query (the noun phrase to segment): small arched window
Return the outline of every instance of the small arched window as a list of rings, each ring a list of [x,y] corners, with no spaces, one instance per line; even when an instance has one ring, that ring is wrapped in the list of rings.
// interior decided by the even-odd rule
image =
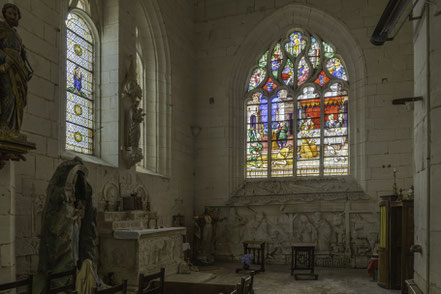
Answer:
[[[66,40],[67,44],[66,73],[66,149],[86,154],[94,154],[94,148],[95,102],[94,76],[95,52],[94,39],[89,22],[77,12],[71,12],[67,15],[66,24]]]
[[[257,60],[256,65],[251,71],[245,100],[246,118],[246,178],[347,175],[349,171],[348,114],[348,77],[343,60],[335,51],[334,47],[314,34],[310,34],[302,30],[293,30],[283,39],[274,44]]]

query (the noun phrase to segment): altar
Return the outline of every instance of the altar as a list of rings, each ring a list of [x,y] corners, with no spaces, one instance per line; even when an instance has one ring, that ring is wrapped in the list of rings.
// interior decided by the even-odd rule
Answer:
[[[184,262],[183,247],[183,237],[186,233],[186,227],[150,228],[149,220],[150,218],[149,212],[139,211],[131,211],[129,212],[103,212],[98,215],[98,228],[100,239],[100,265],[99,272],[106,276],[109,273],[113,273],[114,281],[119,284],[124,279],[128,280],[129,285],[136,285],[138,277],[140,273],[149,274],[159,271],[162,266],[166,269],[166,274],[177,274],[179,265]]]

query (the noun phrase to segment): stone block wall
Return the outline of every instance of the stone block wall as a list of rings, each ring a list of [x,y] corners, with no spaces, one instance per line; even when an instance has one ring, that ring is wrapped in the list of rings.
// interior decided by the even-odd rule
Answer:
[[[277,200],[275,206],[286,201],[298,209],[295,213],[305,214],[312,213],[312,208],[305,207],[303,203],[315,199],[321,199],[323,204],[316,207],[314,201],[308,203],[324,216],[332,212],[327,204],[335,198],[326,194],[344,194],[341,199],[349,202],[350,207],[359,207],[369,216],[367,222],[376,225],[379,195],[392,193],[393,169],[397,169],[397,186],[407,191],[413,183],[412,164],[412,113],[404,106],[392,106],[392,99],[411,96],[413,92],[413,61],[412,28],[407,22],[395,40],[377,48],[368,41],[384,9],[385,3],[381,1],[307,1],[210,1],[200,0],[195,3],[196,34],[198,49],[197,73],[200,86],[197,95],[197,124],[202,129],[196,140],[195,185],[195,213],[200,214],[207,205],[228,211],[232,209],[230,201],[245,196],[247,203],[233,206],[239,211],[265,209],[253,202],[253,196],[265,190],[265,203],[272,204],[272,196],[277,195],[273,186],[287,186],[283,200]],[[271,43],[283,37],[289,29],[297,27],[316,33],[333,44],[346,62],[351,88],[349,94],[350,113],[351,175],[336,187],[313,180],[262,180],[244,181],[241,171],[245,167],[240,160],[245,152],[243,142],[243,100],[252,66]],[[379,225],[365,241],[374,245],[378,240]],[[275,219],[287,220],[291,216],[282,210],[272,215]],[[356,242],[356,233],[348,228],[349,243]],[[273,238],[270,232],[262,236],[269,240]],[[356,250],[351,250],[350,255],[357,255]],[[297,196],[298,192],[303,195],[300,200]],[[230,256],[235,256],[238,251],[233,251]],[[343,213],[346,209],[340,209],[337,213]],[[350,223],[356,220],[349,217]],[[284,225],[291,225],[288,220]]]
[[[441,135],[439,126],[441,121],[441,87],[439,81],[441,58],[441,43],[439,39],[439,31],[441,27],[441,18],[434,15],[439,11],[438,7],[423,3],[419,3],[415,10],[415,15],[421,15],[422,19],[414,22],[415,82],[414,95],[423,97],[423,101],[413,103],[414,122],[413,126],[414,138],[414,155],[415,207],[415,236],[414,243],[422,246],[422,253],[415,253],[414,268],[415,281],[423,293],[441,293],[441,240],[441,217],[439,212],[441,208],[440,186],[441,166]]]
[[[193,196],[192,154],[193,144],[190,127],[193,123],[193,81],[186,73],[193,70],[194,56],[192,48],[193,16],[192,6],[185,1],[136,1],[139,13],[145,19],[138,19],[139,25],[152,32],[151,45],[155,47],[158,65],[154,70],[159,78],[154,81],[159,107],[153,110],[158,112],[158,138],[160,151],[156,158],[159,166],[156,172],[147,171],[137,172],[134,167],[127,169],[119,160],[122,134],[119,95],[121,80],[127,69],[129,53],[120,38],[135,35],[134,27],[129,23],[134,17],[127,1],[97,1],[91,0],[91,13],[102,41],[100,48],[101,92],[101,122],[104,126],[101,136],[103,140],[98,158],[82,158],[89,171],[88,180],[93,189],[94,203],[99,211],[104,209],[105,201],[110,199],[110,207],[114,207],[118,190],[124,195],[134,191],[141,191],[150,201],[152,210],[159,213],[160,225],[171,226],[173,214],[184,214],[188,224],[192,218]],[[28,140],[36,143],[37,149],[26,155],[27,160],[15,164],[15,170],[9,170],[7,165],[2,171],[1,195],[0,226],[8,232],[15,232],[15,240],[0,240],[0,266],[1,282],[15,279],[15,268],[18,279],[36,271],[38,264],[39,235],[41,227],[41,219],[48,183],[58,164],[73,155],[64,153],[64,107],[65,91],[63,81],[65,74],[64,45],[64,18],[67,13],[69,1],[39,0],[14,1],[21,10],[22,17],[18,31],[27,50],[29,60],[34,70],[34,75],[29,84],[28,104],[25,110],[22,132],[28,136]],[[5,192],[8,188],[7,179],[3,174],[15,177],[15,188],[14,203]],[[3,201],[15,207],[4,211]],[[1,239],[8,236],[2,229]],[[109,188],[110,183],[116,185],[117,189]],[[105,135],[108,129],[113,132]],[[1,5],[9,1],[0,1]]]

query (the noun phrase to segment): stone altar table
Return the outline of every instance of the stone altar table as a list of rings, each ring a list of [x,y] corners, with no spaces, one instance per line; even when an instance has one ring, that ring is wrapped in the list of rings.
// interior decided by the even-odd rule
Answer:
[[[166,274],[174,274],[178,272],[178,268],[180,263],[184,262],[183,247],[183,237],[186,233],[186,227],[175,227],[154,229],[143,227],[142,215],[148,214],[148,212],[138,212],[104,212],[104,214],[114,214],[112,215],[102,215],[97,218],[101,220],[101,230],[99,221],[100,243],[100,273],[105,275],[109,273],[113,273],[115,282],[120,284],[123,279],[128,279],[129,285],[137,285],[137,281],[139,273],[150,274],[159,271],[162,266],[166,269]],[[133,220],[123,220],[119,217],[124,214]]]

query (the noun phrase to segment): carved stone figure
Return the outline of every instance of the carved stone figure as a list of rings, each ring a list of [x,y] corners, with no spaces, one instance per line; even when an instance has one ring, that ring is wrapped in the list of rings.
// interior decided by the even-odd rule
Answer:
[[[139,142],[141,135],[141,131],[140,124],[143,122],[145,114],[142,108],[138,107],[142,98],[142,89],[138,84],[136,78],[136,73],[135,62],[132,58],[128,73],[127,73],[122,92],[122,97],[125,103],[125,152],[124,157],[129,168],[143,159],[142,149],[139,146]]]
[[[306,215],[300,215],[299,221],[298,222],[295,227],[297,228],[296,233],[298,241],[306,243],[316,243],[317,239],[317,232],[316,230],[309,220]]]
[[[26,136],[19,132],[22,125],[23,114],[23,110],[26,104],[27,88],[27,83],[32,77],[32,70],[26,57],[26,53],[20,37],[15,29],[18,25],[21,16],[19,8],[15,5],[7,2],[3,7],[2,13],[5,20],[0,22],[0,169],[5,165],[5,161],[10,160],[18,161],[26,159],[22,156],[31,149],[35,149],[35,144],[27,141]]]
[[[324,253],[328,253],[330,249],[331,237],[332,233],[332,229],[330,225],[326,219],[324,218],[320,212],[315,212],[314,215],[315,227],[317,231],[318,236],[317,245],[317,251]]]
[[[87,180],[88,169],[82,164],[82,160],[76,157],[74,160],[64,162],[58,166],[52,177],[47,190],[47,195],[42,216],[42,223],[39,256],[38,274],[34,279],[34,293],[43,293],[45,288],[45,272],[61,272],[69,270],[76,266],[80,267],[86,260],[91,261],[95,267],[96,227],[96,211],[92,204],[92,189]]]
[[[198,252],[196,257],[201,263],[209,264],[214,262],[214,244],[216,229],[216,222],[218,221],[218,217],[214,216],[213,213],[206,208],[204,214],[199,216],[194,216],[195,228],[195,235],[198,247],[196,248]]]
[[[26,105],[27,83],[32,76],[32,71],[26,58],[26,53],[20,37],[14,27],[17,27],[21,16],[19,8],[13,4],[8,3],[3,6],[2,13],[5,21],[0,21],[0,113],[0,128],[11,132],[12,133],[18,134],[22,125],[23,109]]]

